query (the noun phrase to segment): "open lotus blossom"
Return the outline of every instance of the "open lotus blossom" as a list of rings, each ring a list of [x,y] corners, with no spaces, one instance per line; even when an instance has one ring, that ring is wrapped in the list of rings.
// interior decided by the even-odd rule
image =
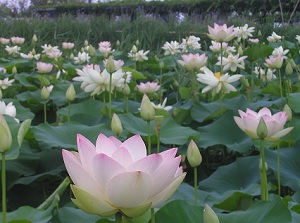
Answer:
[[[0,39],[0,43],[4,45],[6,45],[10,43],[10,39],[5,38],[1,37]]]
[[[209,45],[210,50],[214,52],[215,53],[217,53],[221,51],[221,43],[219,42],[213,41],[212,39],[211,43],[212,43],[210,47]],[[225,51],[226,51],[227,47],[228,47],[228,43],[224,42],[222,44],[222,50]]]
[[[0,88],[2,88],[4,90],[8,88],[10,86],[12,86],[12,84],[14,81],[14,79],[9,80],[8,76],[7,78],[5,78],[2,80],[0,80]]]
[[[13,37],[15,36],[11,37],[11,41],[13,44],[20,45],[24,43],[25,42],[25,38],[21,37]]]
[[[168,111],[170,111],[172,108],[172,106],[166,106],[167,98],[165,98],[163,102],[164,103],[161,103],[157,104],[157,105],[152,102],[151,103],[152,106],[156,109],[162,109]]]
[[[207,61],[207,57],[205,53],[204,53],[200,55],[198,53],[194,54],[190,53],[191,54],[185,54],[181,55],[181,56],[183,60],[177,60],[178,63],[183,66],[189,71],[199,71],[200,69],[201,68],[206,65]]]
[[[53,46],[49,44],[43,44],[45,45],[41,46],[43,50],[43,51],[41,52],[46,54],[51,52],[54,51],[58,50],[58,46]]]
[[[248,41],[252,43],[259,43],[259,39],[257,38],[249,38]]]
[[[103,41],[98,44],[99,48],[98,48],[100,52],[100,53],[104,54],[108,54],[112,52],[111,43],[108,41]]]
[[[68,50],[73,49],[75,44],[71,42],[63,42],[62,44],[62,48],[65,49],[66,49]]]
[[[0,100],[0,115],[7,115],[12,117],[16,120],[15,121],[19,123],[19,119],[15,118],[16,116],[16,108],[13,104],[13,102],[10,102],[6,105],[4,101]]]
[[[274,75],[274,70],[273,70],[269,68],[268,67],[267,71],[262,68],[256,67],[255,67],[253,72],[255,73],[257,77],[264,81],[264,82],[271,81],[277,78],[275,74]]]
[[[151,94],[159,90],[160,88],[160,87],[159,83],[155,82],[149,82],[149,81],[145,83],[142,82],[139,84],[137,86],[139,92],[145,94]]]
[[[113,60],[114,64],[114,69],[117,70],[121,69],[124,64],[124,61],[122,60]],[[104,67],[108,66],[107,65],[108,59],[106,59],[103,61]]]
[[[244,64],[244,60],[248,57],[246,56],[239,57],[239,54],[235,55],[230,54],[226,57],[222,57],[222,59],[223,71],[225,72],[231,70],[229,71],[236,72],[237,70],[237,68],[244,69],[245,69]],[[221,57],[219,57],[217,63],[215,64],[221,66]]]
[[[282,37],[278,35],[274,32],[272,32],[271,36],[268,36],[267,39],[269,42],[277,42],[281,41]]]
[[[130,217],[136,217],[141,215],[151,208],[161,204],[171,197],[183,180],[185,175],[179,165],[181,160],[180,156],[175,157],[178,148],[170,149],[157,154],[146,155],[146,147],[143,141],[139,135],[135,135],[122,142],[113,136],[108,138],[102,134],[97,137],[96,145],[94,145],[82,135],[78,134],[77,139],[78,152],[71,152],[66,150],[62,150],[63,159],[67,170],[74,184],[70,186],[75,197],[72,199],[76,206],[89,213],[104,216],[110,216],[120,212],[124,215]]]
[[[41,55],[39,54],[33,54],[33,53],[31,50],[28,54],[20,53],[20,55],[22,58],[32,60],[32,59],[39,60]]]
[[[51,63],[37,62],[36,64],[36,68],[38,73],[42,73],[43,74],[48,73],[52,70],[53,66]]]
[[[248,27],[248,24],[246,24],[242,27],[235,27],[234,30],[235,34],[240,42],[241,39],[248,39],[248,38],[253,36],[252,34],[254,31],[255,27]]]
[[[255,138],[259,138],[257,134],[257,128],[259,124],[261,118],[263,118],[265,122],[267,128],[267,132],[268,132],[266,137],[265,140],[270,141],[275,141],[279,139],[289,133],[293,128],[293,127],[284,128],[284,126],[288,118],[287,114],[284,111],[276,113],[277,114],[272,115],[270,110],[266,107],[265,107],[256,112],[254,111],[248,108],[247,108],[246,112],[241,111],[243,110],[238,110],[240,117],[236,116],[234,118],[235,121],[238,126],[248,135],[252,138],[257,139]]]
[[[9,55],[13,55],[14,56],[18,55],[21,48],[18,46],[17,45],[13,46],[9,47],[11,46],[6,45],[5,48],[5,49],[8,53]]]
[[[282,67],[284,58],[283,56],[268,56],[270,57],[266,58],[264,65],[269,68],[272,69],[280,69]]]
[[[85,92],[92,92],[91,95],[100,94],[105,91],[109,91],[110,77],[110,75],[112,75],[112,81],[111,90],[114,90],[116,88],[122,88],[122,87],[126,81],[123,77],[124,77],[125,73],[120,69],[115,72],[111,74],[109,72],[105,69],[101,72],[99,65],[87,65],[89,66],[85,66],[82,70],[78,69],[76,69],[78,76],[72,79],[75,81],[79,81],[82,82],[81,87]]]
[[[214,23],[214,28],[213,28],[209,26],[208,27],[209,34],[207,34],[209,38],[218,42],[228,42],[234,38],[235,36],[234,30],[234,26],[227,27],[227,24],[219,25],[216,23]]]
[[[140,50],[137,52],[136,53],[132,50],[128,53],[128,57],[132,59],[134,61],[143,61],[148,60],[147,54],[150,52],[149,50],[145,51],[144,50]]]
[[[287,58],[286,54],[287,55],[289,51],[288,49],[286,50],[284,50],[282,46],[275,48],[272,53],[272,56],[280,56],[284,58],[282,59],[287,59]]]
[[[164,55],[175,55],[181,52],[181,48],[179,43],[176,41],[170,41],[172,42],[167,42],[163,45],[162,49],[164,50]]]
[[[201,44],[199,43],[200,39],[199,37],[193,36],[189,36],[188,38],[182,39],[182,43],[180,44],[180,48],[181,47],[183,52],[187,52],[188,49],[197,50],[199,50],[201,48]]]
[[[45,54],[49,57],[48,58],[52,59],[57,60],[61,57],[62,53],[59,49],[55,50],[54,50],[50,52],[48,52]]]
[[[87,62],[89,62],[90,58],[89,54],[85,52],[78,52],[78,53],[77,57],[74,57],[74,63],[77,64],[81,64]]]
[[[297,43],[300,44],[300,35],[296,35],[295,39],[299,42]],[[1,42],[1,41],[0,40],[0,42]]]
[[[236,91],[236,88],[232,85],[230,84],[238,80],[243,76],[239,74],[229,76],[231,75],[227,74],[229,73],[223,74],[219,73],[221,72],[214,73],[207,68],[208,67],[204,67],[200,70],[205,73],[201,73],[197,74],[197,80],[202,83],[207,84],[207,86],[202,89],[202,93],[205,93],[212,90],[212,95],[214,96],[221,91],[223,91],[223,93],[228,93],[232,91]]]

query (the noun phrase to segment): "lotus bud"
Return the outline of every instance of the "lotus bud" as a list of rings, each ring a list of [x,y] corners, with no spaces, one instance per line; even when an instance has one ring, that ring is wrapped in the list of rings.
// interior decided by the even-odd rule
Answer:
[[[7,151],[11,148],[12,141],[12,137],[10,129],[3,115],[0,115],[0,152],[3,153]]]
[[[123,128],[120,120],[117,114],[114,113],[112,117],[111,126],[111,128],[114,134],[117,135],[121,134],[123,130]]]
[[[85,48],[87,46],[89,46],[89,44],[88,40],[85,40],[84,43]]]
[[[35,49],[32,49],[32,54],[35,55],[36,53]]]
[[[262,159],[260,159],[259,166],[260,171],[262,171],[263,167],[262,169]],[[266,162],[265,163],[265,170],[267,171],[268,170],[268,166]]]
[[[126,83],[123,89],[123,91],[124,95],[128,96],[128,94],[129,96],[131,91],[129,85],[127,84]]]
[[[96,55],[96,51],[94,47],[91,45],[89,45],[88,52],[88,54],[92,57],[94,57]]]
[[[37,36],[36,35],[35,33],[32,38],[32,43],[35,44],[38,40]]]
[[[73,84],[71,84],[68,88],[66,92],[66,97],[69,102],[73,101],[74,100],[76,96],[76,92]]]
[[[288,118],[287,120],[290,121],[292,120],[292,111],[290,107],[289,108],[288,104],[285,104],[284,109],[283,107],[283,111],[287,114]]]
[[[164,62],[162,60],[159,64],[159,68],[162,69],[164,68]]]
[[[146,94],[144,94],[141,104],[141,109],[140,113],[143,120],[144,119],[146,121],[150,121],[154,119],[155,115],[155,110],[150,101],[150,100]]]
[[[2,99],[3,95],[1,88],[0,89],[0,99]]]
[[[191,140],[188,147],[187,152],[187,157],[188,161],[191,166],[192,167],[194,168],[200,165],[202,161],[202,157],[198,147],[197,147],[196,143],[192,140]]]
[[[250,87],[248,79],[246,79],[243,75],[240,79],[240,81],[242,84],[243,85],[247,88],[249,88]]]
[[[120,46],[120,41],[118,40],[117,39],[116,46]]]
[[[159,134],[163,119],[164,119],[164,116],[155,116],[154,119],[155,125],[155,129],[157,136]]]
[[[72,52],[70,55],[70,60],[74,60],[74,54]]]
[[[15,74],[17,74],[17,70],[16,66],[13,66],[12,71],[13,76]]]
[[[53,86],[51,85],[47,87],[43,86],[42,90],[41,91],[41,97],[43,100],[47,100],[48,99],[53,88]]]
[[[257,35],[259,36],[257,37],[261,37],[262,35],[261,31],[259,30]]]
[[[136,46],[139,46],[140,45],[139,40],[136,40],[136,44],[135,42]]]
[[[243,54],[243,50],[241,46],[238,47],[238,52],[241,57]]]
[[[288,62],[285,69],[285,73],[288,75],[292,75],[293,74],[293,70],[292,66],[290,62]]]
[[[114,60],[112,56],[109,56],[109,58],[107,60],[105,68],[106,68],[107,72],[111,74],[115,72],[116,70]]]
[[[267,137],[268,133],[268,129],[266,124],[263,118],[260,118],[260,119],[256,132],[258,137],[263,140]]]
[[[137,53],[137,47],[135,45],[133,46],[131,51],[133,52],[131,53]]]
[[[213,210],[206,204],[204,205],[203,216],[203,223],[220,223],[220,222],[217,216]]]

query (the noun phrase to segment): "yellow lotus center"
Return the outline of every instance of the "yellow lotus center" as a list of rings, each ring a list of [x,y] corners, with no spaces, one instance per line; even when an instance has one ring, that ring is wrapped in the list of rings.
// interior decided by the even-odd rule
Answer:
[[[220,80],[221,77],[224,76],[224,75],[219,72],[215,72],[217,73],[214,73],[214,76]]]

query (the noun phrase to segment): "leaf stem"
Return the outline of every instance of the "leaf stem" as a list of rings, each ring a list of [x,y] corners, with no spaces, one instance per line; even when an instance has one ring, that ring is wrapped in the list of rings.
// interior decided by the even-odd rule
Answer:
[[[197,203],[198,188],[197,171],[197,167],[192,168],[194,169],[194,204],[196,207]]]
[[[2,153],[2,157],[1,174],[2,190],[2,222],[5,223],[6,223],[6,214],[7,210],[6,199],[6,167],[5,152]]]

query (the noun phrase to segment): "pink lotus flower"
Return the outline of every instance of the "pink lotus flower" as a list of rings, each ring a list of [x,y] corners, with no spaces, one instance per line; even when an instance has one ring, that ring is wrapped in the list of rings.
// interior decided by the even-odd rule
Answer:
[[[283,56],[268,56],[270,57],[266,58],[264,65],[269,68],[272,69],[280,69],[282,67],[284,58]]]
[[[15,44],[19,45],[24,43],[25,42],[25,38],[21,37],[13,37],[15,36],[11,37],[11,41],[14,45]]]
[[[117,70],[121,69],[124,64],[124,61],[122,60],[113,60],[114,64],[115,70]],[[107,65],[108,59],[106,59],[103,61],[104,67],[108,66]]]
[[[104,54],[106,53],[108,54],[112,52],[111,45],[112,44],[108,41],[103,41],[98,44],[100,53]]]
[[[48,73],[52,70],[53,66],[51,63],[37,62],[36,66],[37,68],[38,73]]]
[[[159,90],[160,88],[159,84],[156,82],[151,82],[147,81],[149,82],[143,83],[142,82],[138,85],[137,86],[139,92],[145,94],[150,94],[155,92]]]
[[[199,71],[200,69],[201,68],[206,65],[207,61],[207,57],[205,53],[204,53],[200,55],[198,53],[194,54],[190,53],[191,54],[185,54],[181,55],[181,56],[183,60],[178,60],[177,62],[181,65],[185,67],[188,71]]]
[[[63,42],[62,44],[62,48],[65,49],[73,49],[74,47],[74,43],[70,42]]]
[[[234,26],[231,26],[227,28],[227,26],[228,25],[224,24],[222,26],[215,23],[214,24],[214,28],[208,26],[208,30],[209,32],[208,37],[218,42],[228,42],[234,38],[235,37]]]
[[[270,141],[275,141],[279,139],[289,133],[293,128],[294,127],[289,127],[284,129],[284,126],[288,118],[287,114],[284,112],[279,112],[273,115],[272,115],[270,110],[266,107],[263,107],[258,113],[248,108],[247,107],[246,113],[240,110],[238,111],[240,115],[240,117],[235,116],[234,119],[237,125],[248,135],[252,138],[259,138],[257,134],[257,129],[260,119],[263,118],[265,122],[267,127],[268,133],[265,139],[265,140]]]
[[[0,39],[0,43],[4,45],[6,45],[10,43],[10,39],[5,38],[1,37]]]
[[[182,167],[179,167],[181,156],[175,157],[177,149],[173,148],[158,154],[146,155],[146,147],[140,136],[136,135],[123,142],[114,137],[107,137],[101,133],[98,137],[95,145],[78,133],[77,140],[78,152],[71,152],[66,150],[62,150],[63,159],[67,170],[74,184],[71,187],[75,197],[73,201],[77,206],[88,213],[95,214],[102,216],[110,216],[120,212],[129,217],[136,217],[143,214],[150,208],[159,205],[169,198],[174,193],[185,177],[185,173],[182,172]]]

